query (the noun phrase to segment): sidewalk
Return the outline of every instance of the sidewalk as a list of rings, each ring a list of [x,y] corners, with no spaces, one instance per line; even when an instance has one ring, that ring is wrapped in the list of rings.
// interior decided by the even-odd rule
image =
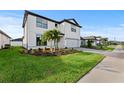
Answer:
[[[100,63],[91,71],[86,75],[80,79],[77,83],[85,83],[83,82],[90,83],[114,83],[118,82],[116,83],[122,82],[123,84],[124,80],[124,51],[121,46],[122,45],[118,45],[114,51],[108,55],[107,55],[105,59]]]

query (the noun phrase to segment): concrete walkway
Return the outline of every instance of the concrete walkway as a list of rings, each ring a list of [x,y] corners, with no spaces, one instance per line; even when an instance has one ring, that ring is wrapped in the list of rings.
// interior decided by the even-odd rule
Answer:
[[[105,57],[101,63],[100,63],[92,70],[86,75],[79,80],[78,83],[85,83],[83,82],[90,83],[120,83],[118,82],[124,83],[124,50],[123,50],[121,45],[118,45],[113,52],[97,51],[93,50],[95,51],[91,50],[94,52],[100,52],[98,53],[106,55],[106,59]],[[89,50],[88,52],[90,52]]]

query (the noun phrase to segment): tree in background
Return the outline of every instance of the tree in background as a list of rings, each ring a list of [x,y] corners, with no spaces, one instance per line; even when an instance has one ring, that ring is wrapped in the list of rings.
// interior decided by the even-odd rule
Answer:
[[[92,41],[90,40],[88,40],[87,45],[88,48],[91,48],[92,46]]]

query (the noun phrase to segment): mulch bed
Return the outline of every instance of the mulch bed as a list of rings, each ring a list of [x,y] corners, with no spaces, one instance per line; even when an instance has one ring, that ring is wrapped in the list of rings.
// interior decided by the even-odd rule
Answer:
[[[71,54],[79,52],[79,51],[72,49],[74,48],[70,49],[53,49],[51,53],[51,51],[50,48],[40,49],[41,48],[37,49],[31,49],[29,50],[25,49],[21,49],[20,52],[22,54],[28,54],[38,56],[59,56],[64,55]]]

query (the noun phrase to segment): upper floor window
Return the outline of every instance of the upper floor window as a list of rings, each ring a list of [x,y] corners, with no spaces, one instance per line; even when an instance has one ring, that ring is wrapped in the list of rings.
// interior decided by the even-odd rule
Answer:
[[[47,20],[37,17],[36,20],[36,26],[38,27],[47,29],[48,28],[48,24]]]
[[[76,27],[73,25],[71,25],[71,30],[72,32],[76,32]]]
[[[58,28],[58,24],[56,23],[55,22],[55,27]]]

